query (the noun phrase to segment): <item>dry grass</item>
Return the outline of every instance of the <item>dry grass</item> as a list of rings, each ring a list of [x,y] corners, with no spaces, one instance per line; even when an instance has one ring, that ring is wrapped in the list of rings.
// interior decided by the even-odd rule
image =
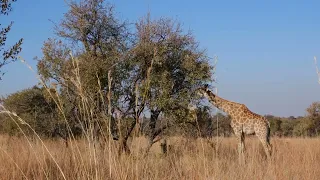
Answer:
[[[173,137],[168,140],[169,147],[169,151],[167,155],[161,154],[159,144],[155,144],[146,158],[140,154],[146,144],[144,138],[137,138],[131,143],[133,152],[130,156],[125,155],[119,156],[115,155],[116,149],[116,144],[112,143],[99,144],[94,145],[83,140],[73,141],[70,147],[67,149],[62,141],[45,140],[44,142],[64,173],[61,173],[40,142],[36,140],[31,141],[31,147],[24,138],[0,136],[0,175],[1,179],[64,179],[63,175],[67,179],[238,179],[309,179],[319,179],[320,175],[320,139],[273,139],[272,141],[274,148],[273,161],[269,164],[265,159],[264,152],[256,138],[247,138],[246,163],[244,166],[240,166],[238,162],[236,147],[236,143],[234,138],[219,138],[219,144],[215,143],[211,144],[202,139],[193,140],[189,140],[179,137]],[[216,143],[216,138],[211,141]],[[111,159],[108,153],[112,153]],[[216,151],[213,147],[217,147]],[[106,146],[113,146],[110,148]]]

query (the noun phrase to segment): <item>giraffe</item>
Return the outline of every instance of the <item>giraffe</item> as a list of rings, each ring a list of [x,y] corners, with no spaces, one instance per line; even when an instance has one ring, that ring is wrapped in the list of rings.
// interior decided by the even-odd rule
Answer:
[[[239,160],[241,164],[244,160],[244,152],[245,146],[244,142],[245,134],[256,134],[256,135],[262,144],[268,159],[270,159],[271,154],[270,133],[270,124],[266,118],[250,111],[245,105],[235,102],[229,101],[217,96],[208,89],[208,84],[198,89],[201,95],[205,96],[209,101],[210,103],[219,109],[230,115],[231,119],[231,125],[238,142],[238,146]]]

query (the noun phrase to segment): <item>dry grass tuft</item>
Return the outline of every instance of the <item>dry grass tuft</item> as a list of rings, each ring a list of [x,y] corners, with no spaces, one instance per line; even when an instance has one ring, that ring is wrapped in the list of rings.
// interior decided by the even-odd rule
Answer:
[[[63,141],[44,140],[44,143],[62,170],[66,179],[177,179],[290,179],[306,179],[311,180],[320,178],[320,139],[294,139],[273,139],[272,143],[274,147],[273,161],[268,163],[261,146],[256,138],[246,138],[246,166],[239,166],[236,148],[236,142],[234,138],[219,138],[218,144],[214,138],[212,141],[214,145],[203,139],[195,139],[191,140],[180,137],[173,137],[168,140],[169,147],[167,155],[160,154],[159,142],[152,147],[151,152],[147,157],[142,156],[143,149],[147,146],[146,139],[142,138],[137,138],[131,141],[132,155],[128,156],[127,155],[117,156],[116,150],[117,146],[114,142],[106,143],[96,143],[95,146],[89,146],[86,140],[80,140],[72,141],[73,146],[66,148]],[[1,179],[63,179],[62,175],[55,163],[44,148],[42,143],[37,140],[31,141],[32,148],[24,138],[0,136],[0,175]],[[77,146],[77,150],[71,148]],[[110,152],[112,158],[108,157]]]

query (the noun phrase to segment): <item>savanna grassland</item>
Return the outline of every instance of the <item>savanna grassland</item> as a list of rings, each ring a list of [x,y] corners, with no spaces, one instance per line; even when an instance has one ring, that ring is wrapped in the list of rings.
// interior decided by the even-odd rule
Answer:
[[[132,151],[131,155],[124,155],[118,156],[116,152],[117,145],[111,142],[92,144],[85,140],[77,140],[70,142],[69,147],[65,146],[64,142],[57,140],[44,140],[43,144],[38,140],[31,140],[29,141],[24,138],[1,136],[0,171],[0,175],[1,179],[113,179],[238,179],[306,179],[310,180],[315,179],[319,179],[320,173],[320,139],[314,138],[272,138],[273,150],[272,163],[267,161],[261,146],[256,138],[247,138],[246,149],[246,164],[242,166],[238,163],[235,138],[201,139],[188,139],[180,137],[173,137],[168,140],[169,147],[166,155],[161,153],[159,143],[155,143],[147,157],[142,155],[143,150],[147,143],[145,138],[137,138],[130,142]]]
[[[174,18],[161,17],[156,18],[149,13],[135,20],[129,21],[119,18],[114,6],[106,0],[65,1],[68,8],[59,22],[54,23],[54,36],[48,37],[41,47],[41,55],[36,57],[37,67],[28,65],[28,61],[18,56],[22,49],[23,38],[19,40],[10,48],[4,47],[12,23],[4,26],[0,32],[0,51],[4,50],[0,58],[0,80],[3,75],[1,67],[20,59],[35,75],[39,81],[38,85],[18,91],[0,98],[0,180],[15,179],[72,179],[76,180],[95,179],[99,180],[164,179],[227,180],[232,179],[241,180],[274,179],[307,180],[320,179],[320,102],[315,102],[310,105],[305,116],[285,118],[265,115],[270,122],[271,143],[273,147],[272,159],[268,161],[258,139],[246,136],[245,165],[238,163],[237,143],[232,134],[230,117],[220,113],[213,114],[212,107],[198,92],[199,88],[215,84],[215,73],[217,58],[210,57],[207,51],[196,38],[192,31],[183,28],[182,24]],[[2,0],[0,15],[6,17],[12,9],[11,4],[17,1]],[[167,145],[160,144],[167,138]],[[39,23],[39,29],[45,29]],[[165,154],[162,147],[167,147]],[[278,136],[284,138],[272,138]],[[220,135],[225,137],[214,137]]]

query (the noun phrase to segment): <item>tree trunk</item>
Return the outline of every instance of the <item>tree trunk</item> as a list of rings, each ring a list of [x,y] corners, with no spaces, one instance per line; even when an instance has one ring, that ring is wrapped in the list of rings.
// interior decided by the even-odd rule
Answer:
[[[109,122],[108,126],[110,135],[112,136],[113,140],[118,140],[118,138],[115,132],[116,127],[115,120],[112,116],[112,112],[111,99],[111,93],[112,79],[111,75],[112,71],[110,69],[108,72],[108,91],[107,95],[108,105],[108,116]]]
[[[138,107],[138,103],[139,95],[138,97],[139,91],[138,92],[139,88],[138,83],[136,83],[135,86],[135,115],[136,127],[136,131],[135,133],[138,137],[140,130],[140,124],[139,120],[141,112],[142,112],[142,108],[140,108]]]
[[[124,153],[129,154],[131,153],[129,147],[127,145],[127,141],[135,127],[136,123],[136,122],[134,119],[131,123],[127,132],[125,135],[126,136],[121,137],[120,140],[120,146],[118,152],[119,156],[122,152],[126,152]]]
[[[159,131],[156,131],[156,121],[157,121],[159,116],[161,112],[162,111],[156,110],[151,110],[151,116],[149,124],[150,131],[149,136],[148,145],[146,151],[146,153],[147,155],[150,149],[154,143],[154,138],[159,134],[161,134],[157,132]]]

